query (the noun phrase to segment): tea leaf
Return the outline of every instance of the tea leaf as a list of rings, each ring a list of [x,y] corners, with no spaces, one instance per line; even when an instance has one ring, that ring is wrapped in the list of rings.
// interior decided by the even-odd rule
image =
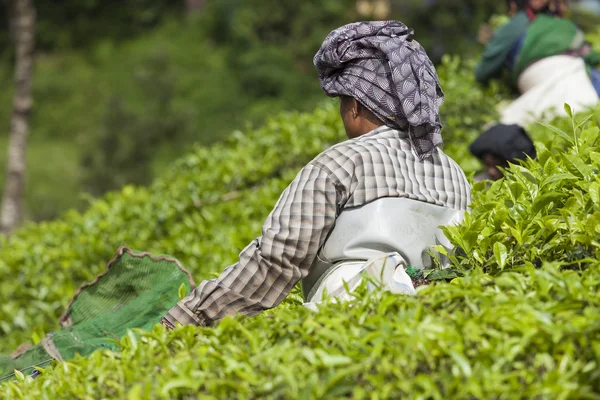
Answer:
[[[161,396],[165,397],[169,395],[169,393],[175,389],[190,389],[194,390],[198,388],[200,384],[199,382],[189,378],[180,378],[169,381],[162,387],[161,392]]]
[[[532,206],[532,212],[535,213],[539,212],[543,208],[549,204],[557,201],[565,197],[565,194],[561,193],[553,192],[555,193],[547,193],[537,197],[535,199]]]
[[[495,260],[498,265],[500,269],[504,269],[507,259],[508,255],[507,253],[507,249],[505,245],[499,242],[495,242],[497,243],[494,243],[493,249]]]
[[[564,105],[564,109],[568,116],[572,119],[573,119],[573,112],[571,106],[569,104],[565,103]]]
[[[557,128],[553,126],[540,123],[541,125],[557,134],[558,135],[562,138],[568,143],[573,145],[573,138],[572,138],[566,133],[558,128]]]
[[[592,201],[598,206],[600,206],[600,183],[596,182],[590,184],[589,189],[589,195]]]

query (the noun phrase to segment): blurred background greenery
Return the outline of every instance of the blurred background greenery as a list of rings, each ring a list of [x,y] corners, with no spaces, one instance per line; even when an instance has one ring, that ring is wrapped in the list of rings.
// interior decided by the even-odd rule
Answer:
[[[483,0],[178,0],[36,0],[37,19],[36,42],[36,61],[33,79],[34,108],[31,117],[31,135],[28,144],[25,218],[36,221],[54,218],[69,208],[82,209],[94,197],[127,184],[146,184],[194,142],[209,144],[223,139],[236,128],[259,124],[266,118],[283,110],[306,110],[314,108],[323,98],[311,59],[329,30],[355,20],[388,18],[401,20],[415,29],[417,38],[437,63],[445,53],[468,55],[481,51],[476,39],[479,26],[493,14],[504,12],[504,2]],[[0,189],[5,178],[6,156],[13,86],[14,52],[10,37],[7,10],[0,5],[0,128]],[[596,20],[583,13],[580,20],[594,25]]]

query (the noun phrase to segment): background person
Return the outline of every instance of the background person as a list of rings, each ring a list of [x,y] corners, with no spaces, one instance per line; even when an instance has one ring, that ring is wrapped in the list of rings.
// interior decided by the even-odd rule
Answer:
[[[594,68],[600,61],[600,55],[593,50],[585,40],[583,32],[571,21],[563,17],[567,9],[567,3],[562,0],[510,0],[507,2],[510,21],[496,30],[487,45],[474,73],[478,81],[485,84],[492,79],[501,77],[504,70],[509,73],[512,84],[517,87],[521,96],[501,112],[501,123],[506,124],[518,124],[523,126],[546,115],[551,116],[564,113],[563,104],[568,103],[577,111],[593,106],[599,101],[600,84]]]
[[[507,168],[510,162],[515,163],[519,160],[523,160],[528,157],[532,158],[536,158],[536,148],[524,129],[517,125],[504,125],[500,124],[492,127],[480,135],[469,147],[470,152],[482,162],[484,166],[484,171],[480,174],[474,177],[474,181],[489,180],[497,180],[503,177],[503,174],[499,167]]]

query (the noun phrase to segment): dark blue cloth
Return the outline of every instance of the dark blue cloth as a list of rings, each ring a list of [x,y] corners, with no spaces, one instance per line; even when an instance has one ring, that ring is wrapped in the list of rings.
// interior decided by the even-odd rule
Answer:
[[[595,68],[591,68],[590,75],[591,81],[599,97],[600,97],[600,72],[599,70]]]
[[[526,34],[523,34],[520,38],[515,44],[508,55],[506,60],[506,64],[507,68],[512,71],[516,63],[517,57],[525,40]]]

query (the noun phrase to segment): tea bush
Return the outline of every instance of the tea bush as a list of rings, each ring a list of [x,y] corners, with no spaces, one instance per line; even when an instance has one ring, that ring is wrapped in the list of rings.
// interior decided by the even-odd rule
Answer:
[[[98,352],[87,358],[56,365],[34,381],[24,377],[0,387],[0,394],[10,398],[121,398],[126,399],[171,398],[355,398],[597,398],[600,355],[600,296],[600,271],[596,266],[581,274],[573,271],[561,272],[555,265],[549,264],[538,270],[529,268],[521,273],[510,272],[495,278],[479,272],[453,282],[424,288],[415,298],[376,293],[370,296],[365,294],[351,304],[329,304],[318,314],[296,305],[277,309],[252,319],[226,319],[214,328],[183,328],[167,333],[161,327],[124,338],[122,353]]]
[[[461,226],[446,229],[457,250],[451,257],[456,271],[465,276],[419,289],[416,298],[362,292],[353,303],[325,305],[317,314],[302,307],[297,290],[278,308],[254,318],[227,318],[212,329],[187,327],[168,332],[158,325],[152,332],[138,332],[121,339],[121,353],[100,352],[46,369],[36,381],[17,373],[16,380],[0,386],[0,395],[7,398],[317,398],[353,397],[358,398],[600,398],[600,330],[599,193],[600,147],[596,120],[579,123],[580,118],[556,120],[553,127],[534,126],[531,130],[539,148],[539,159],[508,168],[504,179],[487,188],[485,184],[475,184],[472,211]],[[344,138],[335,103],[327,102],[312,113],[283,113],[254,132],[235,132],[227,142],[210,147],[196,147],[147,188],[128,187],[93,203],[83,215],[72,211],[57,221],[27,226],[8,239],[2,239],[0,253],[0,350],[8,351],[57,328],[57,318],[76,287],[98,274],[119,245],[176,256],[192,271],[197,282],[220,271],[259,232],[263,220],[281,192],[302,165],[331,144]],[[468,64],[448,57],[439,71],[448,97],[444,109],[446,151],[471,173],[478,165],[467,153],[466,144],[496,117],[495,108],[504,96],[496,86],[485,89],[475,86]]]
[[[496,274],[508,266],[540,266],[544,260],[553,261],[566,268],[584,269],[591,264],[597,264],[600,257],[600,131],[595,120],[583,129],[589,117],[578,122],[573,116],[571,132],[566,132],[556,127],[543,128],[553,135],[546,143],[538,141],[536,161],[529,160],[520,166],[512,166],[504,179],[495,182],[488,190],[484,190],[486,182],[479,183],[475,186],[472,212],[466,216],[464,223],[457,227],[448,227],[445,234],[460,248],[453,264],[463,270],[480,268],[492,274]]]

